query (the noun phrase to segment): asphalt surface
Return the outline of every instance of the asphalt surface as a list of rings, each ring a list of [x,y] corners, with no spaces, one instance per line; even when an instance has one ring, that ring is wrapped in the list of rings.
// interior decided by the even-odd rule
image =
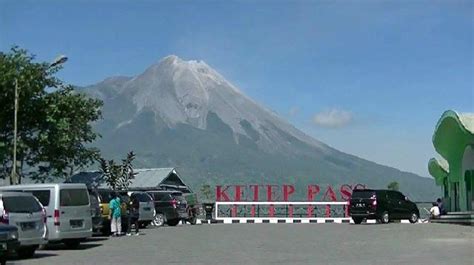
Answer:
[[[115,238],[96,237],[83,244],[79,250],[67,250],[62,245],[54,246],[47,250],[39,250],[33,259],[9,261],[13,264],[75,264],[191,264],[195,265],[202,264],[337,264],[365,265],[372,264],[432,264],[441,265],[474,264],[474,227],[440,224],[402,224],[392,223],[387,225],[377,224],[354,225],[344,224],[222,224],[152,228],[142,230],[144,235],[138,236]]]

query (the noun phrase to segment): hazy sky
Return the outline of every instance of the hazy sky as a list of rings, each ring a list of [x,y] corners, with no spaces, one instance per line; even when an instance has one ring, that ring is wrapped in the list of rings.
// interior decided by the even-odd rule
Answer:
[[[279,113],[300,129],[334,147],[370,160],[427,176],[427,160],[436,154],[430,142],[436,122],[444,110],[453,109],[462,112],[474,112],[473,60],[474,9],[473,1],[260,1],[185,1],[10,1],[0,0],[0,50],[5,51],[16,44],[36,54],[38,59],[50,61],[59,54],[66,54],[70,59],[59,76],[68,82],[79,85],[93,84],[109,76],[139,74],[148,66],[166,55],[175,54],[184,59],[196,59],[205,61],[252,98]]]

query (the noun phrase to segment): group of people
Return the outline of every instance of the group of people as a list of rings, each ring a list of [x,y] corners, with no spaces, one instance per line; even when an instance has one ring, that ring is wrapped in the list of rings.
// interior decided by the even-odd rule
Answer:
[[[126,213],[128,217],[126,220],[127,221],[126,228],[126,235],[131,237],[131,228],[133,223],[135,230],[135,235],[139,235],[139,200],[135,197],[134,197],[127,201],[122,202],[118,193],[113,193],[112,198],[109,203],[110,223],[111,236],[115,237],[123,235],[122,230],[122,223],[123,209],[122,204],[126,204]]]
[[[444,215],[448,213],[447,212],[445,208],[441,199],[439,198],[436,200],[437,201],[432,203],[432,206],[430,210],[430,219],[435,219],[440,217],[440,215]]]

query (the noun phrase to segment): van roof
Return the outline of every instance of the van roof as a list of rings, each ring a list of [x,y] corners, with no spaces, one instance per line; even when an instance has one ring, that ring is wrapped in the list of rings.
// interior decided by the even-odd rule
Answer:
[[[47,183],[45,184],[30,184],[16,185],[0,186],[0,190],[19,189],[34,189],[39,188],[37,189],[46,188],[51,188],[55,187],[62,188],[82,188],[87,189],[86,185],[82,183]]]
[[[175,190],[149,190],[151,191],[146,191],[144,192],[151,193],[182,193],[181,191]]]

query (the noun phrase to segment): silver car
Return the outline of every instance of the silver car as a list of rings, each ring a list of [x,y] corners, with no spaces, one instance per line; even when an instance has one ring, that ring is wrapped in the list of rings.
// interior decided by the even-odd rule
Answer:
[[[151,223],[154,219],[155,211],[154,202],[152,198],[145,192],[137,191],[133,191],[135,192],[129,192],[128,195],[129,195],[131,200],[136,199],[134,198],[138,199],[139,203],[139,225],[143,227],[145,227]]]
[[[39,201],[31,193],[15,192],[6,192],[2,191],[0,194],[0,209],[1,215],[0,219],[2,223],[16,226],[18,230],[20,246],[17,250],[18,255],[25,258],[32,257],[39,246],[47,243],[47,239],[46,214],[45,210]]]

